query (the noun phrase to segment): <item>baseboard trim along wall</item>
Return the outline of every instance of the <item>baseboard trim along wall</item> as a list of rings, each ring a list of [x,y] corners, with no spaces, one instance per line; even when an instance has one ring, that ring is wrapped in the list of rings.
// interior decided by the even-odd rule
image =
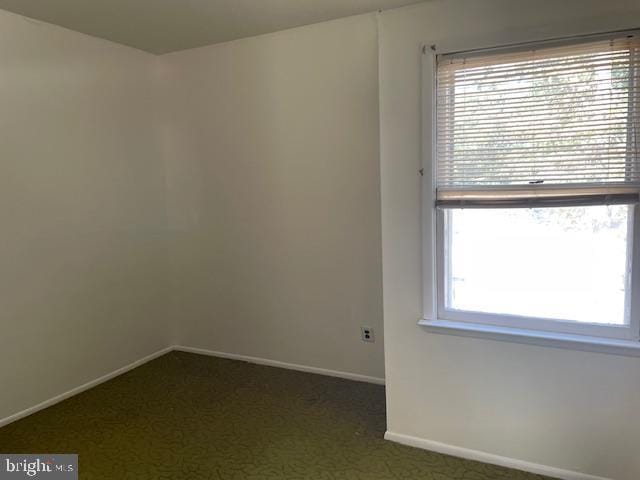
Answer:
[[[471,460],[500,466],[565,480],[611,480],[606,478],[534,463],[465,448],[407,435],[386,431],[384,438],[393,442],[426,450]]]
[[[174,350],[185,352],[211,356],[235,360],[243,361],[256,364],[306,372],[329,376],[342,378],[355,381],[370,383],[381,385],[385,384],[384,378],[375,377],[340,371],[278,361],[269,359],[209,350],[198,348],[182,346],[174,346]]]
[[[127,372],[163,355],[173,350],[173,347],[167,347],[160,350],[104,375],[72,389],[59,395],[55,396],[36,405],[9,416],[0,420],[0,427],[2,427],[27,416],[54,405],[64,400],[76,395]]]
[[[268,359],[208,350],[183,346],[169,346],[95,379],[19,412],[4,418],[0,420],[0,428],[13,422],[51,406],[125,373],[150,361],[172,351],[179,351],[236,360],[257,364],[318,374],[357,381],[384,385],[384,379],[351,373],[277,361]]]
[[[289,363],[257,357],[235,354],[179,345],[174,345],[160,350],[93,380],[17,413],[0,420],[0,427],[4,426],[53,405],[125,373],[150,361],[172,351],[178,351],[248,362],[257,364],[335,377],[356,381],[384,385],[385,380],[381,378],[340,371]],[[515,469],[566,480],[611,480],[605,478],[510,458],[402,434],[387,431],[383,437],[387,440],[405,445],[449,455]]]

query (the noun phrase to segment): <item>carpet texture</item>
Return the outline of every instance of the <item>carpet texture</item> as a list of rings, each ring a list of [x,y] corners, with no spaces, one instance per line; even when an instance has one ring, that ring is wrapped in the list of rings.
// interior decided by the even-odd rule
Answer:
[[[0,453],[78,453],[80,479],[157,480],[223,479],[227,480],[262,479],[374,480],[381,479],[474,480],[532,480],[544,477],[410,448],[382,440],[385,429],[385,406],[384,387],[311,374],[186,353],[172,352],[121,376],[40,412],[0,429]]]

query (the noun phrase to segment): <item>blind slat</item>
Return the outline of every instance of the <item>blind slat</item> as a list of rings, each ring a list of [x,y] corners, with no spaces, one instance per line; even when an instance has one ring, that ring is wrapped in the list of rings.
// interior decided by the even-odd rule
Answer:
[[[494,187],[475,188],[471,187],[460,190],[442,190],[435,204],[442,208],[500,208],[570,206],[574,206],[626,204],[635,204],[640,203],[640,196],[636,188],[625,185],[588,184],[577,187],[573,185],[557,186],[553,187],[545,186],[524,188],[509,186],[500,188]]]
[[[484,126],[480,128],[469,125],[464,128],[455,129],[455,126],[448,127],[444,133],[452,132],[461,136],[470,131],[474,134],[487,131],[502,135],[506,138],[510,131],[523,131],[530,132],[532,135],[537,132],[558,132],[559,129],[565,129],[568,127],[584,131],[606,133],[607,129],[604,127],[618,127],[623,126],[627,132],[630,126],[626,119],[613,118],[606,122],[590,122],[586,121],[578,122],[548,122],[535,124],[530,122],[512,122],[512,126],[498,132],[494,126]],[[638,115],[629,118],[637,122]],[[446,140],[439,136],[438,140]]]
[[[583,68],[585,64],[595,67],[611,68],[617,66],[625,66],[629,63],[626,59],[628,52],[622,50],[616,54],[607,53],[597,57],[593,56],[585,60],[585,58],[580,56],[574,56],[571,60],[565,61],[559,61],[555,59],[547,61],[513,62],[503,67],[499,66],[494,66],[490,72],[486,72],[481,68],[466,68],[462,76],[464,81],[468,81],[474,79],[480,80],[490,78],[499,78],[515,74],[519,75],[539,75],[543,73],[552,73],[556,71],[564,74],[574,68],[578,70]],[[449,69],[442,73],[441,77],[445,80],[450,79],[455,80],[461,77],[460,73],[462,69]],[[533,72],[523,72],[523,68],[529,68],[532,67]]]
[[[491,91],[487,90],[488,91],[481,91],[473,93],[465,93],[471,102],[473,96],[486,96],[489,94],[494,94],[498,95],[504,93],[504,91],[496,90]],[[536,91],[530,86],[525,86],[510,88],[509,87],[508,92],[514,93],[525,93],[530,94],[532,90]],[[612,91],[616,91],[625,92],[629,91],[629,88],[625,86],[613,86],[612,85],[601,88],[601,92]],[[562,85],[566,87],[574,87],[584,85],[584,81],[576,81],[574,82],[567,82]],[[449,97],[453,96],[451,93],[439,92],[437,97]],[[561,92],[562,95],[566,95],[566,92]],[[544,94],[543,97],[548,96]]]
[[[477,200],[451,199],[453,200],[439,199],[436,202],[436,206],[443,208],[521,208],[524,206],[531,208],[550,207],[585,206],[606,205],[620,205],[639,204],[638,194],[611,195],[594,194],[592,195],[573,195],[569,197],[528,197],[524,199],[511,198],[502,196],[487,199]]]
[[[560,105],[574,102],[574,97],[567,97],[566,93],[558,93],[554,94],[518,96],[519,97],[510,96],[507,98],[501,97],[499,106],[496,105],[496,99],[492,98],[465,103],[464,101],[457,101],[454,106],[450,107],[453,111],[465,111],[478,110],[483,111],[491,109],[501,109],[512,104],[523,107],[530,105],[539,105],[538,97],[542,97],[546,99],[552,99],[557,96],[556,104]],[[620,92],[614,93],[599,92],[595,94],[589,94],[582,92],[578,99],[584,100],[588,99],[594,102],[614,102],[623,100],[627,100],[630,93],[636,94],[640,92],[640,88],[635,89],[625,89]],[[447,96],[440,98],[440,101],[444,101]],[[473,108],[467,107],[468,104],[473,106]]]
[[[503,107],[494,109],[497,110],[490,113],[492,117],[488,120],[493,120],[497,118],[512,118],[515,114],[520,118],[541,116],[542,118],[547,117],[549,113],[549,109],[542,106],[528,106],[516,105],[507,110]],[[585,115],[592,112],[592,116],[596,116],[606,109],[609,115],[619,114],[624,118],[628,118],[628,98],[623,101],[605,101],[591,102],[590,108],[584,110]],[[550,112],[558,115],[562,115],[572,118],[572,109],[581,106],[585,100],[578,101],[577,99],[572,102],[557,103]],[[483,109],[479,110],[475,109],[458,109],[453,112],[457,121],[467,118],[470,120],[477,120],[478,113],[490,114],[488,110]],[[446,119],[446,115],[439,115],[438,119]]]

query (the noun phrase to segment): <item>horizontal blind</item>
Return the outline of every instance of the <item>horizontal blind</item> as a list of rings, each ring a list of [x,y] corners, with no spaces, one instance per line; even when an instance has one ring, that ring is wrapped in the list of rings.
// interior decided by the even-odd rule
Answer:
[[[436,170],[437,200],[440,205],[515,206],[537,204],[544,205],[630,202],[637,199],[640,188],[640,107],[640,37],[634,33],[559,46],[540,45],[517,49],[438,55],[437,60],[436,117]]]

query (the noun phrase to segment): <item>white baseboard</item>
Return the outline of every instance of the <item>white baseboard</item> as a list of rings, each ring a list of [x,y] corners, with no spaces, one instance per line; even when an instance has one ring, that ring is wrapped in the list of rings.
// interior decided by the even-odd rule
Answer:
[[[417,437],[387,431],[384,436],[385,439],[396,443],[453,456],[514,469],[565,480],[610,480],[606,478],[534,463],[506,457],[438,442]]]
[[[337,377],[355,381],[384,385],[385,381],[384,378],[375,377],[341,371],[325,369],[317,367],[289,363],[273,360],[257,357],[214,351],[198,348],[182,346],[174,346],[174,350],[229,359],[243,361],[251,363],[317,374],[328,376]]]
[[[263,365],[342,378],[355,381],[384,385],[385,380],[381,378],[284,362],[257,357],[221,352],[198,348],[175,345],[160,350],[100,377],[17,413],[0,420],[1,427],[44,409],[125,373],[150,361],[172,351],[178,351],[243,361]],[[386,440],[418,448],[467,459],[501,466],[566,480],[610,480],[605,478],[510,458],[402,434],[387,431],[384,436]]]
[[[109,373],[47,400],[7,417],[0,419],[0,427],[4,426],[53,405],[125,373],[150,361],[172,351],[179,351],[237,360],[258,364],[306,372],[342,378],[357,381],[384,385],[384,379],[345,372],[282,362],[261,358],[213,351],[204,349],[181,346],[170,346],[142,358]]]
[[[0,428],[20,419],[56,404],[62,401],[98,385],[125,373],[148,362],[173,350],[173,347],[167,347],[124,366],[109,373],[47,400],[14,414],[0,420]]]

